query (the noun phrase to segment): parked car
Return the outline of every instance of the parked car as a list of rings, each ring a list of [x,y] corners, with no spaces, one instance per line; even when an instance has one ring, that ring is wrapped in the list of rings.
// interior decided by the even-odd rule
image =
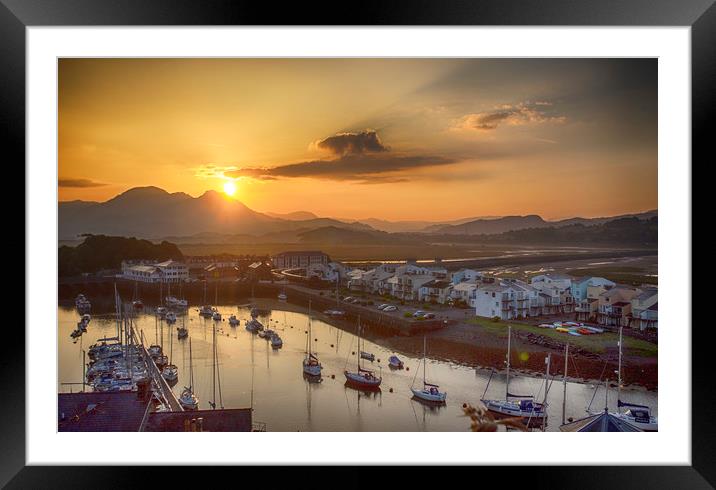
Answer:
[[[398,308],[395,306],[391,305],[387,305],[382,311],[387,312],[392,312],[397,311]]]
[[[427,319],[434,319],[436,315],[433,313],[424,313],[426,314],[422,315],[422,318]]]
[[[343,300],[345,302],[351,302],[354,298],[350,296],[346,296],[348,297],[344,297]]]
[[[382,310],[387,307],[391,305],[388,304],[382,304],[377,307],[378,310]]]
[[[415,318],[422,317],[427,313],[421,310],[419,310],[415,312],[414,311],[413,316]]]

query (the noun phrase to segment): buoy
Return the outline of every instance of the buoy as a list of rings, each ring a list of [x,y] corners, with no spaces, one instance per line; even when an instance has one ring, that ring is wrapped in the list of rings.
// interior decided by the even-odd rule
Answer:
[[[314,341],[318,341],[317,337],[316,339],[315,337]]]
[[[407,370],[405,371],[409,371],[409,367],[404,368]]]
[[[377,359],[377,362],[380,363],[380,359]]]
[[[352,355],[355,355],[355,351],[352,351]]]
[[[331,375],[331,378],[334,379],[335,379],[335,375]]]
[[[331,346],[333,349],[334,345],[335,344],[330,344],[330,348]]]
[[[389,388],[389,392],[392,393],[393,393],[393,388],[391,388],[393,387]]]

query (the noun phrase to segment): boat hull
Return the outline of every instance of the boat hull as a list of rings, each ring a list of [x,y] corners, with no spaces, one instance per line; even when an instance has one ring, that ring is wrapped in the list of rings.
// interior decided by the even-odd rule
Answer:
[[[490,412],[497,418],[510,418],[521,417],[525,425],[530,428],[541,427],[546,424],[547,416],[546,412],[540,411],[530,411],[522,410],[512,404],[507,404],[503,401],[489,400],[482,400],[482,401]]]
[[[303,370],[304,374],[309,375],[307,376],[320,377],[321,375],[322,367],[320,364],[316,365],[310,365],[304,362],[303,365]]]
[[[348,383],[357,387],[370,389],[374,389],[379,388],[383,378],[367,378],[357,373],[347,372],[349,371],[344,371],[344,375]]]
[[[427,390],[411,389],[414,396],[422,401],[434,403],[445,403],[447,393],[443,392],[440,392],[436,394],[431,393]]]

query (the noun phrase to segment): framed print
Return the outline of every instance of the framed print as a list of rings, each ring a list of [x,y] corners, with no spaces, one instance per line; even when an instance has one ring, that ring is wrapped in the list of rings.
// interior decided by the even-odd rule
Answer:
[[[691,246],[691,167],[706,139],[705,126],[712,109],[714,7],[710,1],[692,1],[677,9],[667,2],[610,5],[522,2],[366,5],[348,19],[291,8],[272,12],[248,3],[150,2],[142,4],[2,0],[3,116],[13,159],[25,161],[26,266],[25,330],[11,328],[3,378],[9,401],[3,421],[3,485],[37,487],[80,472],[82,487],[106,481],[109,469],[73,470],[76,465],[499,465],[525,465],[550,486],[621,487],[712,487],[713,432],[707,420],[714,389],[705,377],[709,334],[692,327]],[[584,480],[592,465],[611,467]]]

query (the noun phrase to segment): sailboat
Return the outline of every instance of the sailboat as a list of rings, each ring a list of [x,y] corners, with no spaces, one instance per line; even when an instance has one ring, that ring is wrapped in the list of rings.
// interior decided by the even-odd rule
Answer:
[[[173,343],[171,333],[171,326],[169,332],[170,349],[169,362],[162,370],[161,374],[167,382],[171,384],[175,383],[178,379],[178,367],[172,363],[173,357]]]
[[[215,306],[213,309],[212,307],[212,319],[215,321],[220,321],[222,320],[222,316],[221,314]],[[218,304],[218,285],[217,283],[215,290],[215,304]]]
[[[185,410],[194,410],[198,409],[199,402],[198,397],[194,394],[193,387],[193,365],[192,358],[191,339],[189,339],[190,363],[190,385],[183,390],[179,398],[179,402]]]
[[[413,395],[420,400],[437,403],[445,403],[447,392],[439,392],[439,385],[428,383],[426,380],[426,370],[427,366],[426,353],[426,339],[424,336],[423,376],[423,389],[419,389],[411,388]]]
[[[214,410],[216,407],[216,398],[217,384],[218,382],[219,400],[219,405],[223,410],[223,399],[221,389],[221,384],[220,380],[218,348],[216,330],[216,325],[212,325],[213,337],[212,347],[213,345],[212,381],[213,401],[209,402],[209,404]]]
[[[235,314],[231,314],[228,320],[229,325],[233,327],[237,326],[240,324],[240,320],[237,318]]]
[[[371,370],[363,369],[361,365],[360,345],[361,339],[361,331],[360,320],[359,318],[358,331],[358,341],[357,360],[358,362],[357,371],[353,372],[346,370],[345,369],[344,374],[349,384],[363,388],[374,389],[378,389],[382,381],[382,377],[376,377]]]
[[[525,424],[529,427],[543,427],[547,420],[546,403],[539,403],[534,401],[532,395],[514,395],[509,392],[510,370],[511,338],[511,327],[508,325],[508,344],[506,360],[507,371],[506,376],[506,391],[504,400],[492,400],[484,399],[484,393],[482,401],[490,412],[499,417],[522,417]],[[489,386],[489,382],[485,390],[485,394]]]
[[[182,316],[182,324],[181,326],[177,328],[178,339],[184,338],[188,336],[188,330],[185,325],[185,316]]]
[[[308,322],[308,328],[306,348],[306,355],[303,361],[303,371],[306,375],[318,377],[321,377],[322,366],[317,356],[312,351],[312,344],[311,340],[312,336],[311,307],[311,303],[309,299]]]
[[[204,284],[204,297],[203,306],[201,306],[199,313],[200,316],[207,317],[211,317],[213,314],[214,310],[211,305],[208,305],[206,301],[207,291],[207,283],[205,279]]]
[[[618,369],[617,373],[618,377],[617,394],[617,411],[609,413],[618,419],[630,424],[635,427],[643,431],[658,431],[658,418],[651,415],[650,407],[643,405],[632,404],[621,400],[621,393],[622,379],[621,375],[622,359],[622,333],[623,327],[619,327],[619,354]],[[627,409],[622,413],[621,408]]]
[[[139,310],[143,309],[143,304],[139,297],[138,290],[138,282],[135,282],[135,286],[134,295],[132,303],[133,307],[135,310]]]

